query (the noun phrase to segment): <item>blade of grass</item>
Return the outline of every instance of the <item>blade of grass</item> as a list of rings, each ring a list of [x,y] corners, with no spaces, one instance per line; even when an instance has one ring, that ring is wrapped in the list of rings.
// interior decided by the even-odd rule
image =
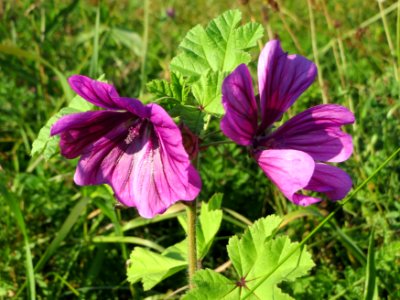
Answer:
[[[62,284],[63,285],[67,286],[72,293],[76,296],[79,297],[79,293],[65,278],[61,276],[58,273],[52,272],[47,275],[53,275],[55,279],[55,281],[59,280]]]
[[[98,66],[99,48],[99,44],[100,24],[100,10],[99,6],[97,7],[96,16],[95,27],[93,45],[93,54],[91,60],[89,71],[89,76],[93,78],[97,78],[98,74]]]
[[[134,237],[128,236],[130,237],[122,236],[95,236],[97,237],[93,237],[91,241],[95,243],[124,243],[135,244],[148,247],[158,251],[161,252],[165,250],[165,249],[156,243],[153,242],[142,238]]]
[[[181,211],[172,213],[166,213],[162,215],[157,216],[152,219],[145,219],[141,217],[138,217],[130,221],[129,221],[122,226],[122,231],[126,231],[144,226],[151,224],[157,223],[162,221],[178,217],[179,216],[185,214],[185,213],[182,209]]]
[[[321,217],[321,214],[317,211],[310,208],[305,208],[303,209],[302,209],[295,211],[289,213],[284,216],[283,217],[282,223],[280,224],[279,228],[282,228],[289,224],[291,222],[297,219],[308,216],[314,216]]]
[[[336,65],[338,72],[339,77],[342,88],[345,91],[347,91],[345,73],[343,66],[340,61],[338,46],[337,44],[339,39],[338,37],[332,44],[332,48]],[[330,31],[336,34],[336,31],[334,27],[333,22],[326,5],[325,0],[321,0],[320,2],[322,7],[325,18],[329,31]]]
[[[247,218],[241,214],[235,211],[228,208],[223,208],[223,211],[229,214],[236,219],[242,223],[247,226],[251,226],[253,223]]]
[[[63,283],[64,281],[67,282],[67,280],[71,271],[72,267],[76,262],[81,252],[82,248],[82,244],[80,244],[75,250],[74,248],[75,251],[71,253],[70,258],[70,259],[67,266],[63,271],[65,272],[63,276],[62,277],[63,281],[60,282]],[[63,284],[56,286],[55,289],[56,290],[54,299],[60,299],[60,295],[61,295]]]
[[[45,34],[48,36],[55,31],[55,28],[62,25],[68,17],[73,11],[79,2],[79,0],[73,0],[72,2],[58,12],[56,16],[50,21],[46,28]],[[64,22],[60,22],[61,19]]]
[[[14,214],[15,219],[18,226],[21,231],[24,240],[25,256],[25,265],[29,289],[28,290],[29,295],[29,299],[36,300],[35,274],[33,266],[31,250],[29,244],[29,238],[27,233],[26,226],[24,219],[17,200],[13,193],[9,192],[5,185],[5,181],[2,173],[0,184],[0,191],[2,196],[8,204]]]
[[[14,45],[0,44],[0,52],[6,54],[14,56],[20,59],[38,60],[44,65],[52,70],[58,78],[61,86],[65,95],[67,99],[72,99],[74,95],[73,94],[70,88],[67,80],[63,73],[47,61],[41,57],[28,51],[22,49]]]
[[[384,13],[383,2],[384,1],[377,1],[378,3],[379,9],[381,16],[384,29],[388,45],[390,52],[390,56],[391,54],[390,60],[393,64],[394,74],[396,81],[399,81],[399,77],[397,65],[395,48],[394,47],[392,42],[391,35],[388,23],[386,18],[386,14]]]
[[[141,98],[143,94],[145,89],[147,79],[146,66],[147,49],[148,45],[149,20],[149,4],[150,0],[144,0],[143,5],[144,5],[144,9],[143,30],[143,39],[142,37],[143,45],[141,59],[142,59],[141,64],[141,81],[140,96]]]
[[[361,278],[361,279],[355,282],[350,286],[343,290],[341,292],[334,296],[330,298],[330,300],[343,299],[342,296],[346,295],[348,292],[358,285],[361,285],[363,283],[364,279],[365,278]]]
[[[249,226],[243,223],[244,222],[239,221],[236,219],[228,215],[224,214],[223,216],[223,220],[239,227],[243,229],[249,228],[247,227]]]
[[[400,1],[398,1],[397,4],[398,4],[397,9],[396,36],[396,48],[397,64],[398,70],[399,72],[400,64]],[[398,85],[398,100],[400,100],[400,85]],[[393,108],[390,112],[389,110],[388,116],[390,116],[396,109],[397,108]],[[400,104],[398,102],[397,106],[398,108]]]
[[[344,199],[338,205],[334,211],[333,211],[320,222],[298,245],[289,253],[267,274],[260,279],[244,296],[242,300],[246,299],[251,296],[258,287],[267,279],[284,263],[295,253],[300,249],[305,246],[306,242],[310,239],[323,227],[330,221],[337,212],[363,188],[370,181],[391,161],[400,153],[400,147],[391,155],[365,180]]]
[[[85,277],[84,281],[82,285],[87,286],[93,285],[97,280],[100,273],[104,265],[107,245],[105,244],[98,244],[100,245],[96,245],[95,253],[91,256],[90,265],[86,274]]]
[[[396,37],[397,61],[397,66],[400,66],[400,9],[399,0],[397,3],[397,20],[396,33]]]
[[[362,251],[358,246],[355,241],[350,238],[336,223],[333,219],[331,223],[334,228],[335,228],[336,232],[338,235],[340,240],[345,247],[357,260],[361,265],[365,265],[367,261],[365,254]]]
[[[86,206],[89,199],[87,198],[83,198],[75,205],[64,222],[60,229],[57,233],[56,236],[38,262],[35,266],[34,271],[38,272],[44,267],[46,263],[51,257],[53,253],[57,250],[61,243],[63,241],[77,221],[80,215],[84,210],[85,206]],[[16,294],[15,298],[18,298],[19,294],[26,288],[26,282],[24,282]]]
[[[35,267],[35,271],[40,271],[53,254],[59,247],[77,221],[79,217],[84,210],[88,202],[89,198],[82,198],[73,208],[59,230],[56,234],[56,236],[38,262]]]
[[[370,300],[377,299],[377,288],[376,279],[375,258],[374,237],[374,233],[375,231],[373,227],[370,236],[368,251],[367,263],[366,268],[366,276],[365,283],[364,296],[364,300]]]
[[[277,12],[280,19],[285,29],[289,34],[299,54],[304,55],[304,51],[301,46],[295,34],[291,29],[287,21],[286,22],[285,14],[283,14],[284,9],[285,10],[280,0],[276,0],[277,6]]]
[[[308,7],[309,13],[310,25],[311,37],[313,53],[313,57],[318,70],[318,74],[317,74],[323,100],[324,104],[328,103],[328,96],[325,89],[324,81],[323,77],[322,70],[319,63],[319,57],[317,44],[317,40],[315,28],[315,22],[311,0],[307,0]]]
[[[359,29],[361,29],[365,28],[378,21],[381,19],[381,13],[379,13],[363,22],[354,29],[348,31],[341,36],[342,40],[353,37]],[[318,54],[320,55],[318,56],[324,56],[328,50],[332,47],[333,43],[335,43],[336,38],[333,38],[324,46]],[[383,10],[383,12],[382,12],[385,16],[397,9],[400,4],[400,2],[396,2]]]
[[[96,201],[95,204],[99,207],[103,214],[107,216],[110,219],[114,226],[115,235],[118,236],[123,237],[124,235],[123,231],[117,216],[116,211],[112,209],[103,202],[101,201]],[[121,244],[121,249],[124,260],[128,260],[128,251],[125,244]]]
[[[92,292],[97,292],[94,294],[98,294],[102,292],[100,291],[108,291],[115,292],[121,290],[130,290],[128,289],[130,288],[119,285],[114,286],[110,286],[102,285],[104,286],[99,286],[81,287],[76,289],[76,291],[83,293],[81,294],[86,294]],[[64,297],[65,296],[69,296],[73,293],[71,292],[65,292],[62,296],[65,298],[70,299],[70,297]]]

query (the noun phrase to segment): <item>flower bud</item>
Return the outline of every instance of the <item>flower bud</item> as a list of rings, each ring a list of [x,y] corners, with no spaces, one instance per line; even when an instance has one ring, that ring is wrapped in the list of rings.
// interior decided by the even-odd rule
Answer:
[[[199,139],[185,124],[181,123],[179,126],[180,130],[181,130],[182,138],[183,145],[190,159],[192,160],[196,158],[199,151]]]

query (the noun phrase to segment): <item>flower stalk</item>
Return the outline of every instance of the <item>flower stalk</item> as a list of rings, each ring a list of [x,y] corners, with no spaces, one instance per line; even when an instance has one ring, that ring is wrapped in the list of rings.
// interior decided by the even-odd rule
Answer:
[[[193,277],[197,269],[197,257],[196,234],[196,228],[197,212],[196,201],[187,202],[187,221],[188,227],[187,225],[188,245],[188,264],[189,286],[190,289],[194,288]]]

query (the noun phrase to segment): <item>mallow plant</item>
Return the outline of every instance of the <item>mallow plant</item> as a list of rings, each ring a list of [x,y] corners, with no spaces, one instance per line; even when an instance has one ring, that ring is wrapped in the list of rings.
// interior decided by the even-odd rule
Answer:
[[[335,104],[325,104],[311,107],[291,118],[277,128],[273,126],[297,100],[301,102],[301,94],[313,83],[318,71],[315,64],[304,56],[285,53],[279,40],[272,40],[263,45],[257,63],[258,91],[255,95],[252,76],[247,66],[251,61],[249,50],[256,47],[263,35],[262,25],[252,22],[240,26],[241,13],[235,10],[226,12],[210,22],[206,28],[198,25],[189,31],[179,46],[179,54],[170,62],[171,80],[153,80],[147,84],[148,91],[155,96],[155,103],[144,103],[139,99],[119,94],[114,86],[103,78],[93,79],[80,74],[69,77],[69,84],[77,96],[42,128],[32,150],[33,154],[41,153],[48,158],[56,153],[59,145],[61,155],[68,159],[79,158],[74,175],[74,182],[80,186],[105,184],[111,186],[116,200],[124,206],[135,209],[142,218],[152,218],[163,213],[179,200],[187,206],[187,216],[178,218],[187,235],[184,240],[165,249],[160,253],[141,247],[135,247],[127,264],[127,278],[130,283],[141,281],[145,290],[150,290],[162,281],[187,268],[188,285],[182,289],[184,299],[293,299],[279,288],[278,284],[306,275],[315,266],[312,257],[305,247],[306,241],[320,229],[342,205],[332,212],[300,243],[292,242],[289,237],[277,233],[282,224],[282,217],[271,215],[256,221],[240,236],[231,237],[226,247],[234,275],[228,278],[214,270],[201,268],[201,263],[212,245],[222,222],[221,194],[216,194],[208,201],[198,198],[203,183],[197,167],[201,164],[202,150],[200,137],[208,133],[211,119],[219,119],[220,131],[232,142],[247,148],[249,155],[255,160],[266,176],[293,205],[308,206],[326,199],[347,202],[364,183],[345,199],[352,186],[352,180],[348,174],[333,164],[347,160],[353,152],[352,137],[341,128],[355,121],[354,114],[345,107]]]

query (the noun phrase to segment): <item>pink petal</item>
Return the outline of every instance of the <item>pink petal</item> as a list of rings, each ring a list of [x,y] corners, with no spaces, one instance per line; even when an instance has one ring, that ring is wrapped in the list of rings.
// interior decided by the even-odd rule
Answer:
[[[252,80],[248,68],[243,64],[237,67],[224,81],[222,87],[222,94],[223,92],[222,102],[225,109],[226,113],[222,119],[220,124],[222,132],[228,137],[240,145],[250,145],[257,128],[257,104],[254,95],[252,84]]]
[[[289,55],[282,50],[279,40],[272,40],[266,44],[260,55],[258,65],[258,75],[262,123],[259,131],[263,131],[282,116],[282,115],[296,100],[313,82],[317,73],[317,69],[313,62],[299,55]]]
[[[151,104],[147,106],[151,112],[150,120],[143,119],[138,122],[133,123],[129,129],[115,128],[102,138],[95,142],[90,152],[81,156],[75,175],[75,182],[80,185],[85,185],[107,183],[111,185],[118,200],[128,206],[136,206],[141,216],[148,218],[163,212],[174,203],[180,200],[193,200],[199,192],[201,187],[201,182],[197,172],[190,164],[189,158],[183,147],[179,129],[165,111],[159,105]]]
[[[118,98],[119,96],[113,85],[98,81],[92,79],[88,77],[80,75],[74,75],[69,78],[68,81],[72,89],[80,96],[84,99],[92,103],[97,106],[108,109],[112,109],[117,110],[122,108],[118,106],[118,104],[114,102],[114,98]]]
[[[309,196],[297,193],[293,195],[293,200],[292,202],[297,205],[304,206],[308,206],[322,201],[322,199],[321,198]]]
[[[190,163],[189,156],[184,148],[181,133],[178,127],[164,109],[160,106],[156,104],[150,104],[146,106],[151,108],[151,115],[150,120],[153,124],[166,154],[168,154],[171,158],[165,156],[163,161],[165,164],[170,163],[173,170],[173,176],[177,176],[181,171],[185,174],[180,178],[186,178],[188,175],[188,185],[184,179],[182,186],[176,185],[175,188],[180,190],[181,200],[191,201],[197,196],[201,189],[202,183],[199,175],[197,171]],[[175,179],[172,181],[179,181]]]
[[[136,135],[140,137],[140,131],[143,122],[140,119],[128,128],[125,126],[119,126],[112,128],[104,135],[92,144],[89,150],[84,152],[79,161],[74,178],[76,184],[84,186],[85,185],[92,185],[110,183],[112,176],[117,177],[113,173],[115,169],[126,167],[126,160],[134,156],[139,150],[135,148],[141,148],[140,140],[136,139],[134,144],[132,139]],[[122,182],[124,178],[130,176],[130,172],[126,171],[125,177],[123,173],[119,174]],[[114,179],[118,182],[117,178]]]
[[[315,164],[313,159],[307,154],[303,152],[295,150],[265,150],[263,151],[256,152],[255,157],[258,163],[264,172],[270,179],[282,192],[289,200],[296,204],[297,204],[296,192],[306,187],[309,183],[314,171]]]
[[[289,120],[279,128],[261,144],[277,149],[293,149],[306,152],[316,160],[320,161],[339,162],[347,160],[351,155],[353,150],[352,137],[341,130],[341,126],[353,123],[355,119],[353,113],[343,106],[331,104],[319,105],[306,110]]]
[[[96,141],[106,134],[112,129],[119,126],[123,126],[130,118],[132,119],[136,118],[132,114],[128,113],[112,111],[90,111],[87,112],[72,114],[61,117],[51,128],[51,136],[60,134],[60,146],[61,154],[67,158],[74,158],[80,155],[84,152]]]

